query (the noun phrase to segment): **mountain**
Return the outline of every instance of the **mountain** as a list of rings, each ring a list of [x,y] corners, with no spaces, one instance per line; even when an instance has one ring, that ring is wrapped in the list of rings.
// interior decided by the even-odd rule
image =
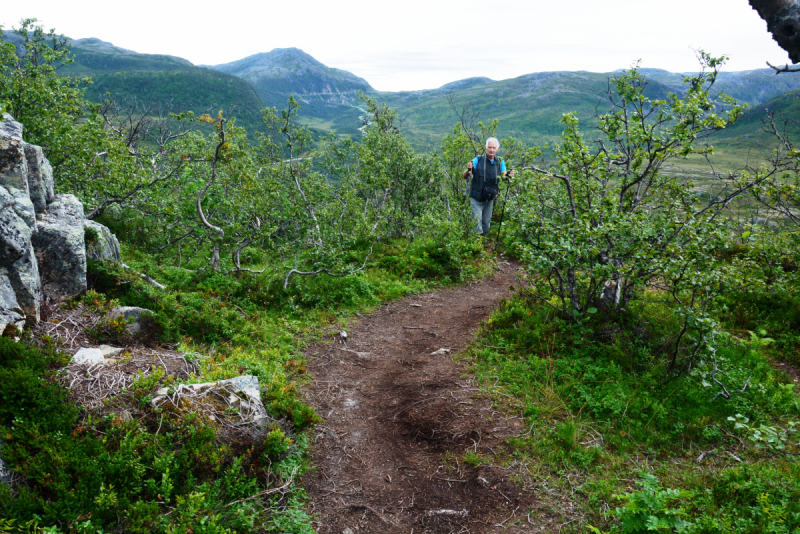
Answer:
[[[500,119],[499,137],[513,136],[527,143],[539,145],[557,140],[564,128],[560,121],[565,112],[576,111],[584,124],[593,125],[595,110],[603,112],[609,103],[605,93],[610,75],[584,72],[540,72],[500,81],[470,79],[451,83],[439,88],[430,90],[378,94],[377,99],[397,109],[403,124],[403,131],[415,147],[438,148],[444,134],[451,132],[458,118],[450,102],[451,97],[456,109],[461,110],[466,107],[478,114],[478,120],[486,122],[492,119]],[[660,82],[651,82],[645,93],[652,98],[663,98],[671,89]]]
[[[757,106],[786,92],[800,89],[800,77],[789,75],[777,75],[773,69],[766,68],[746,71],[730,72],[723,71],[719,73],[715,86],[715,91],[724,93],[743,103],[753,106]],[[673,91],[682,92],[682,82],[685,76],[695,75],[697,73],[672,73],[659,69],[640,69],[641,73],[645,75],[648,79],[657,81],[669,87]]]
[[[715,134],[712,139],[714,145],[722,150],[744,153],[748,153],[755,158],[768,156],[780,142],[773,133],[767,132],[771,128],[766,122],[769,114],[774,114],[775,124],[781,134],[787,137],[800,146],[800,90],[790,91],[746,111],[744,115],[732,126]]]
[[[140,54],[95,38],[72,40],[75,62],[59,71],[66,75],[91,76],[95,82],[86,91],[87,97],[100,101],[108,90],[115,97],[133,97],[147,101],[171,101],[175,110],[191,109],[199,113],[209,108],[226,109],[236,103],[238,123],[251,132],[261,125],[259,110],[266,106],[285,108],[290,93],[301,103],[300,119],[318,135],[329,131],[357,135],[364,110],[357,93],[361,91],[399,111],[403,133],[416,149],[431,149],[439,146],[443,135],[451,131],[458,118],[453,106],[459,110],[468,107],[483,121],[500,119],[499,137],[514,136],[527,143],[540,144],[558,141],[563,127],[560,121],[564,113],[572,111],[578,114],[585,132],[596,123],[595,114],[608,111],[608,80],[622,72],[600,73],[559,71],[534,73],[504,80],[475,77],[452,82],[435,89],[397,92],[378,92],[366,80],[344,70],[328,67],[298,48],[280,48],[229,63],[207,67],[194,65],[184,59],[168,55]],[[714,137],[714,142],[740,151],[755,142],[766,148],[773,140],[759,131],[765,109],[782,109],[787,116],[800,117],[799,96],[792,92],[800,90],[800,75],[775,75],[771,68],[737,72],[720,72],[714,91],[724,92],[751,107],[738,124]],[[693,73],[672,73],[664,70],[641,68],[640,72],[648,78],[647,96],[662,98],[669,92],[683,93],[683,79]],[[13,43],[16,36],[8,31],[3,37]]]
[[[362,112],[359,108],[358,92],[371,93],[375,91],[367,81],[346,71],[326,66],[298,48],[279,48],[266,53],[259,53],[231,63],[211,66],[214,70],[242,78],[252,85],[267,105],[281,109],[286,107],[289,95],[293,94],[302,107],[300,114],[304,121],[326,128],[355,133],[359,125],[358,116]]]
[[[226,111],[236,105],[237,124],[253,131],[261,122],[260,110],[264,108],[264,103],[250,84],[238,77],[213,70],[196,66],[184,59],[168,55],[142,54],[122,48],[96,38],[70,40],[74,62],[58,69],[58,74],[65,76],[91,77],[93,82],[85,90],[85,98],[98,102],[104,101],[107,92],[116,100],[135,99],[145,103],[169,103],[172,111],[193,111],[197,114],[222,109]],[[22,39],[15,32],[4,32],[2,40],[16,44],[18,54],[22,51]]]
[[[403,130],[416,148],[438,146],[443,135],[451,131],[458,118],[448,99],[453,99],[456,108],[460,110],[467,106],[478,115],[479,120],[501,119],[499,133],[502,137],[514,136],[528,143],[540,144],[557,141],[564,127],[560,122],[565,112],[576,112],[581,120],[584,132],[596,123],[594,115],[609,110],[607,92],[609,79],[620,75],[623,71],[609,73],[567,72],[560,71],[528,74],[512,79],[496,81],[472,78],[448,84],[438,89],[390,93],[378,93],[377,98],[398,110],[403,123]],[[784,75],[776,76],[771,68],[719,74],[713,93],[723,92],[752,107],[756,107],[787,92],[800,89],[800,76]],[[658,69],[639,69],[649,81],[645,94],[652,98],[663,98],[669,92],[684,93],[683,78],[695,73],[673,73]],[[745,115],[752,117],[758,114],[754,111]]]
[[[238,125],[252,132],[261,124],[260,110],[264,108],[264,103],[250,84],[238,77],[194,65],[185,59],[167,55],[143,54],[121,48],[96,38],[71,40],[74,62],[58,71],[61,75],[92,77],[93,83],[87,87],[85,94],[89,100],[104,101],[106,93],[119,100],[134,98],[147,103],[170,103],[171,109],[176,112],[190,110],[199,115],[209,110],[214,114],[221,109],[227,112],[234,106]]]

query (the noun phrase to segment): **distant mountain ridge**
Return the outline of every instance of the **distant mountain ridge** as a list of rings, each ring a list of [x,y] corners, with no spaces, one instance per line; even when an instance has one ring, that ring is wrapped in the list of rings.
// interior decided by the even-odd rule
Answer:
[[[100,102],[106,99],[106,94],[119,101],[134,99],[146,104],[157,102],[170,105],[173,112],[192,110],[197,114],[211,110],[215,112],[221,109],[227,111],[235,105],[238,124],[253,132],[261,123],[260,110],[266,106],[252,86],[241,78],[209,69],[195,66],[188,60],[170,55],[144,54],[119,47],[97,38],[70,40],[74,62],[57,70],[60,75],[69,76],[92,77],[93,83],[85,88],[85,96],[90,100]],[[19,49],[22,40],[11,31],[3,34],[3,39],[14,43]]]
[[[249,82],[268,106],[280,109],[286,107],[289,95],[293,95],[303,107],[301,114],[306,118],[323,122],[328,121],[332,127],[337,120],[337,128],[354,134],[358,124],[359,105],[358,92],[373,93],[374,90],[367,81],[347,71],[326,66],[308,54],[297,48],[277,48],[269,52],[255,54],[237,61],[209,67],[215,70],[237,76]]]
[[[95,38],[72,40],[75,62],[59,71],[66,75],[92,76],[95,83],[86,90],[89,98],[101,100],[107,90],[117,97],[134,97],[149,101],[172,101],[175,108],[202,111],[210,107],[226,109],[235,104],[240,124],[251,130],[260,127],[260,109],[266,106],[284,108],[291,93],[301,105],[300,120],[321,131],[357,134],[364,111],[357,94],[361,91],[399,111],[405,135],[418,148],[435,148],[457,120],[448,96],[459,110],[468,105],[483,120],[500,119],[500,136],[512,135],[526,142],[538,144],[557,140],[563,128],[559,121],[565,112],[576,111],[584,126],[593,124],[593,114],[606,111],[608,80],[621,72],[602,73],[558,71],[532,73],[506,80],[477,77],[454,81],[434,89],[394,92],[378,92],[364,79],[344,70],[327,66],[298,48],[279,48],[220,65],[196,66],[184,59],[168,55],[140,54]],[[800,75],[775,75],[771,68],[719,74],[715,91],[722,91],[753,108],[730,133],[750,136],[763,116],[765,102],[779,99],[772,105],[798,115],[800,110],[780,96],[800,89]],[[661,99],[670,91],[683,93],[683,78],[693,73],[673,73],[660,69],[640,68],[649,81],[648,94]],[[15,43],[14,33],[8,31],[3,38]]]

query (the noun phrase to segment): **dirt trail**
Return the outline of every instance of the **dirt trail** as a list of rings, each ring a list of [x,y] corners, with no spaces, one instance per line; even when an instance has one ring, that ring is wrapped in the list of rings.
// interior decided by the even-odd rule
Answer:
[[[503,469],[485,466],[469,467],[463,460],[466,453],[492,454],[506,437],[521,432],[521,421],[493,410],[491,401],[480,397],[478,389],[451,357],[469,343],[475,331],[501,298],[510,296],[509,286],[514,282],[517,266],[501,261],[499,271],[489,278],[466,286],[414,296],[387,305],[362,320],[344,342],[310,348],[311,368],[315,381],[305,394],[326,421],[315,428],[314,468],[303,481],[311,497],[319,534],[391,533],[449,533],[526,532],[529,526],[526,515],[535,501],[532,493],[511,483]]]

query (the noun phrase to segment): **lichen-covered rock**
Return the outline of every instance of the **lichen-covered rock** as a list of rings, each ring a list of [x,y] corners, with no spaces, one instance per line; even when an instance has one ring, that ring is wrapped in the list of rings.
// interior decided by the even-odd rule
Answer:
[[[88,259],[103,260],[112,260],[116,262],[121,262],[121,252],[119,242],[114,234],[108,228],[101,224],[87,219],[84,223],[86,228],[92,233],[93,239],[86,239],[86,254]]]
[[[15,293],[8,277],[8,270],[4,268],[0,267],[0,337],[6,333],[6,329],[13,325],[13,327],[17,332],[21,331],[25,323],[25,318],[17,300]]]
[[[0,186],[0,266],[12,268],[13,264],[25,255],[28,249],[32,231],[28,224],[18,216],[13,208],[15,200],[5,187]]]
[[[74,296],[86,290],[86,257],[84,241],[84,219],[83,206],[74,195],[56,195],[54,201],[48,205],[47,211],[38,215],[36,225],[37,232],[31,238],[39,265],[39,270],[44,288],[48,291],[66,296]]]
[[[35,225],[35,210],[29,194],[28,183],[28,167],[24,149],[24,143],[22,139],[22,126],[11,118],[7,113],[0,122],[0,184],[13,199],[12,209],[32,229]]]
[[[29,196],[37,213],[42,213],[47,207],[47,203],[54,201],[54,183],[52,167],[49,162],[44,156],[42,149],[38,146],[25,143],[23,145],[28,168],[27,173],[27,179]]]
[[[0,185],[28,191],[27,178],[28,169],[24,149],[24,143],[22,137],[22,125],[14,120],[10,115],[4,113],[3,118],[0,122]]]
[[[32,244],[28,242],[28,250],[20,259],[15,262],[9,272],[9,280],[16,294],[17,300],[26,317],[27,325],[34,325],[39,323],[42,298],[42,288],[37,261]]]
[[[141,329],[141,319],[146,316],[152,315],[152,311],[150,310],[138,307],[119,307],[109,311],[108,318],[111,320],[117,320],[123,317],[127,323],[126,330],[132,334],[138,333]]]

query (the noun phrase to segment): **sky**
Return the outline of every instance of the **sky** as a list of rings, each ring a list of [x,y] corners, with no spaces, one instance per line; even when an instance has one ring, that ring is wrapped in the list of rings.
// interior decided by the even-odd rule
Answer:
[[[42,25],[74,38],[95,37],[141,53],[169,54],[187,59],[195,64],[216,65],[277,48],[298,47],[328,66],[349,71],[367,80],[376,90],[389,91],[429,89],[460,79],[479,76],[500,80],[535,72],[558,70],[606,72],[629,67],[639,59],[642,66],[681,72],[697,70],[696,49],[731,57],[724,70],[742,71],[790,62],[787,54],[772,40],[765,23],[745,0],[407,0],[399,3],[358,0],[294,0],[290,2],[240,0],[208,1],[137,0],[129,3],[89,0],[26,0],[22,2],[5,1],[0,13],[0,24],[5,30],[16,26],[21,18],[37,18]]]

